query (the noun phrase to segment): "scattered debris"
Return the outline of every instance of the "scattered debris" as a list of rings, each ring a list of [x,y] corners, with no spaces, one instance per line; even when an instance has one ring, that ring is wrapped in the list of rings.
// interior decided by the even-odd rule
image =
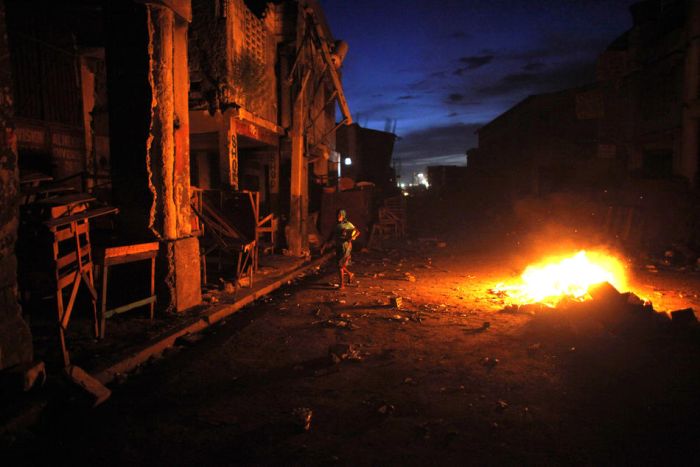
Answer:
[[[390,302],[391,300],[391,306],[396,309],[400,309],[402,307],[403,301],[402,297],[398,296],[394,297],[391,297]]]
[[[0,390],[6,386],[17,392],[21,391],[25,392],[29,391],[36,386],[43,386],[47,377],[45,365],[43,361],[36,361],[17,365],[4,370],[0,375]]]
[[[299,407],[294,409],[292,413],[295,419],[296,425],[300,431],[305,432],[310,430],[312,417],[313,413],[311,409],[306,407]]]
[[[497,403],[499,408],[503,410],[504,409],[506,409],[509,405],[506,401],[502,400],[498,400]]]
[[[481,360],[481,364],[485,367],[489,369],[492,369],[500,362],[498,358],[485,357]]]
[[[36,386],[43,386],[46,381],[47,376],[46,371],[45,365],[43,361],[38,361],[30,364],[24,371],[23,385],[23,389],[25,392],[31,389]]]
[[[96,407],[106,401],[111,395],[111,390],[106,387],[99,381],[90,375],[81,368],[74,365],[70,365],[64,369],[65,373],[72,382],[82,389],[91,400],[91,404],[93,408]]]
[[[548,307],[541,303],[533,303],[531,304],[525,304],[521,305],[515,304],[508,305],[501,310],[502,313],[521,314],[525,314],[533,316],[539,312]]]
[[[388,318],[391,321],[404,322],[409,321],[410,318],[403,316],[399,314],[395,314]]]
[[[333,362],[333,363],[337,364],[344,360],[353,361],[362,361],[363,358],[360,353],[353,345],[345,344],[334,344],[329,347],[329,356]]]
[[[497,288],[491,288],[487,290],[488,293],[497,296],[495,297],[503,298],[507,297],[507,291],[503,289]]]
[[[377,410],[377,412],[383,415],[388,415],[394,412],[395,410],[395,406],[391,404],[382,404]]]
[[[486,321],[484,322],[483,322],[481,326],[475,328],[471,328],[465,329],[465,333],[466,332],[474,334],[483,332],[490,328],[490,322]]]
[[[323,322],[329,327],[342,328],[349,328],[350,323],[346,320],[338,319],[329,319]]]
[[[641,306],[650,305],[650,302],[643,300],[632,292],[627,292],[622,294],[624,296],[626,304],[637,306]]]
[[[692,308],[687,308],[685,309],[677,310],[670,312],[671,320],[674,324],[684,324],[697,323],[698,321],[696,316]]]
[[[597,284],[589,288],[589,293],[593,299],[599,301],[604,301],[613,304],[622,302],[624,297],[619,293],[615,287],[608,282],[602,282],[604,283]]]
[[[537,343],[530,345],[527,350],[529,355],[533,355],[540,351],[542,346],[541,347],[541,343]]]
[[[404,275],[407,281],[412,282],[416,282],[416,277],[412,274],[408,272],[407,271]]]
[[[220,291],[221,289],[224,293],[231,294],[235,293],[235,286],[232,282],[226,281],[221,278],[219,278],[220,286]]]

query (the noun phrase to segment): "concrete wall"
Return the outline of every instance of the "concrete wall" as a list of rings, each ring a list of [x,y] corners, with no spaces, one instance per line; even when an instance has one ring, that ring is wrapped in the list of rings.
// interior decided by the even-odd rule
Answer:
[[[277,46],[274,35],[270,29],[277,21],[275,8],[267,9],[265,18],[259,18],[247,8],[243,0],[224,2],[217,0],[194,0],[189,44],[191,88],[190,97],[190,108],[194,110],[208,109],[212,114],[217,111],[224,112],[228,106],[235,104],[270,122],[277,122],[278,112],[276,62]]]
[[[15,254],[15,247],[18,223],[18,190],[19,174],[16,145],[12,117],[13,100],[11,72],[6,30],[4,2],[0,0],[0,370],[21,363],[31,361],[33,357],[31,335],[28,327],[21,316],[21,310],[17,300],[17,260]]]

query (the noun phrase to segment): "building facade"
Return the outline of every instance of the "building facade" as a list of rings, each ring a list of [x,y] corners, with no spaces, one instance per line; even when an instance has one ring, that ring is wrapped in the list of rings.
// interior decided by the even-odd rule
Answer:
[[[37,173],[120,209],[108,238],[119,245],[156,241],[161,245],[158,257],[159,307],[179,313],[201,303],[201,256],[198,226],[192,204],[195,191],[205,189],[233,193],[255,193],[263,211],[280,220],[280,230],[288,234],[278,242],[296,257],[308,254],[307,221],[310,183],[328,184],[337,127],[351,122],[338,71],[348,46],[334,39],[319,6],[314,0],[261,2],[253,0],[70,0],[37,5],[19,0],[0,1],[0,47],[3,51],[2,86],[3,163],[1,177],[3,243],[0,256],[3,297],[7,299],[0,317],[0,368],[31,357],[31,339],[19,312],[14,249],[18,220],[19,181]],[[338,124],[335,119],[336,103],[345,119]]]
[[[370,182],[381,189],[383,193],[390,194],[392,188],[396,187],[396,178],[392,164],[393,147],[396,140],[396,135],[390,132],[364,128],[355,123],[341,127],[337,134],[337,147],[341,163],[340,176],[350,178],[356,182]]]

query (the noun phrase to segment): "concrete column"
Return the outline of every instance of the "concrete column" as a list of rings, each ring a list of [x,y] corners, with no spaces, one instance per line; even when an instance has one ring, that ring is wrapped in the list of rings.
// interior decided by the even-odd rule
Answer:
[[[174,178],[175,146],[174,135],[174,87],[173,64],[173,46],[174,12],[166,7],[149,5],[149,51],[151,55],[149,79],[153,95],[151,110],[151,120],[150,137],[148,141],[147,162],[149,170],[149,187],[153,194],[154,200],[150,215],[149,228],[159,237],[166,240],[173,240],[177,238],[177,213],[174,192],[175,187]]]
[[[238,180],[238,144],[235,120],[234,115],[234,109],[228,108],[223,114],[223,124],[219,133],[219,162],[222,185],[237,191],[239,185]]]
[[[150,171],[150,188],[154,196],[149,227],[163,242],[168,308],[175,311],[183,311],[201,302],[201,285],[199,244],[197,238],[187,238],[191,231],[191,214],[189,204],[189,133],[188,100],[189,83],[187,65],[187,29],[169,7],[149,5],[149,46],[151,68],[150,79],[153,97],[151,109],[152,116],[147,161]]]
[[[177,217],[178,221],[177,230],[179,238],[190,236],[192,231],[190,195],[190,157],[189,124],[189,74],[187,53],[188,49],[188,23],[180,18],[175,17],[173,41],[174,111],[175,111],[174,122],[175,157],[174,177],[175,187],[175,202],[178,213]]]
[[[22,318],[17,293],[17,259],[15,255],[15,246],[19,221],[18,204],[19,171],[13,121],[13,103],[11,68],[6,30],[4,2],[0,0],[0,370],[31,361],[33,357],[32,337],[28,326]]]
[[[308,170],[306,161],[304,156],[305,148],[304,119],[304,101],[305,85],[308,80],[308,74],[303,83],[298,96],[294,104],[294,110],[291,137],[291,143],[292,147],[291,156],[290,206],[289,228],[287,241],[290,254],[294,256],[303,256],[308,250],[308,240],[306,224],[306,220],[308,213]]]
[[[686,50],[683,98],[684,102],[682,120],[681,166],[680,171],[691,183],[694,187],[698,187],[698,160],[700,152],[699,141],[700,127],[698,123],[700,104],[700,2],[694,1],[690,3],[690,11],[686,30],[688,37],[688,45]]]
[[[269,208],[272,213],[279,215],[280,176],[280,168],[281,148],[277,147],[270,155],[269,164],[269,179],[268,181],[270,189],[270,193]]]

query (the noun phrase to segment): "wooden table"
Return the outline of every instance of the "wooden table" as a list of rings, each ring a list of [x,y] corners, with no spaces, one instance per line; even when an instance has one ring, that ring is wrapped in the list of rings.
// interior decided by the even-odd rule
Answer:
[[[106,319],[114,315],[128,311],[141,306],[150,305],[150,319],[153,320],[154,316],[154,308],[156,300],[155,289],[155,259],[157,255],[159,247],[159,242],[146,243],[114,247],[106,248],[103,254],[98,260],[98,264],[101,264],[102,282],[100,316],[100,338],[104,338]],[[111,266],[130,263],[147,260],[150,260],[150,296],[112,309],[107,310],[108,271]]]

